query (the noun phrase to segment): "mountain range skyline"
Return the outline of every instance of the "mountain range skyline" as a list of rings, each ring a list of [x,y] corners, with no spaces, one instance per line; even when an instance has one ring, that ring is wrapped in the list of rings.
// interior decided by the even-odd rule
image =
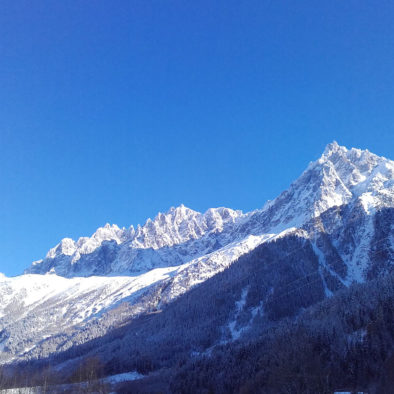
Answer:
[[[311,162],[287,189],[258,209],[245,213],[227,208],[213,208],[201,213],[181,205],[147,220],[143,226],[123,228],[111,224],[98,228],[92,236],[76,239],[64,238],[48,251],[45,258],[36,261],[19,276],[11,277],[0,275],[0,362],[18,375],[19,363],[28,363],[42,377],[42,363],[50,362],[56,382],[70,382],[73,373],[90,357],[100,358],[105,368],[101,376],[126,373],[148,383],[150,371],[161,378],[164,386],[169,385],[165,370],[170,367],[174,373],[171,384],[183,386],[192,375],[179,375],[179,362],[183,359],[191,370],[195,358],[204,363],[210,363],[216,352],[232,346],[247,346],[248,341],[258,341],[261,333],[287,321],[297,326],[300,313],[309,324],[309,313],[359,291],[375,293],[380,280],[389,290],[383,294],[389,298],[394,256],[393,221],[394,191],[394,161],[368,151],[340,146],[335,141],[328,144],[319,158]],[[348,326],[348,319],[343,323],[358,341],[362,341],[359,331],[368,329],[370,314],[365,315],[365,308],[385,300],[374,295],[368,306],[339,304],[340,309],[335,318],[339,320],[349,312],[363,317],[359,323]],[[344,339],[333,332],[331,346]],[[182,339],[176,347],[173,343],[174,338]],[[385,322],[382,331],[390,328]],[[244,380],[249,373],[238,378]],[[365,302],[367,295],[359,300]]]
[[[205,231],[203,227],[208,228],[206,224],[210,221],[220,220],[210,231],[221,231],[224,221],[230,219],[231,223],[247,218],[267,209],[275,200],[265,202],[262,207],[246,213],[223,207],[209,209],[203,214],[186,207],[183,203],[177,207],[172,207],[165,213],[158,213],[153,220],[149,218],[141,225],[120,228],[115,224],[107,224],[97,229],[91,237],[81,237],[75,241],[70,238],[65,238],[47,253],[46,258],[54,258],[58,255],[74,256],[72,261],[75,262],[82,255],[91,253],[105,241],[114,241],[118,244],[133,240],[134,247],[145,249],[159,249],[164,246],[170,246],[187,241],[191,238],[196,238]],[[326,146],[322,155],[318,160],[310,162],[306,169],[301,173],[300,178],[312,167],[325,162],[326,158],[338,152],[355,152],[355,154],[369,154],[372,160],[377,160],[378,156],[370,154],[368,150],[362,151],[356,148],[348,149],[333,141]],[[178,233],[173,234],[173,228],[171,222],[178,220],[185,221],[187,217],[193,218],[198,234],[194,233],[183,236]],[[330,195],[326,198],[318,212],[324,212],[331,204],[342,205],[347,199],[340,194],[353,194],[344,186],[344,190],[338,193],[329,190]],[[148,235],[152,230],[161,232],[165,238],[160,245]],[[36,260],[32,265],[38,267],[43,260]],[[381,157],[379,159],[391,163],[388,159]],[[298,209],[292,206],[286,209],[294,210]],[[359,172],[356,177],[364,177]],[[293,203],[299,205],[299,200]],[[162,223],[166,223],[162,229]],[[292,211],[291,215],[296,214]],[[353,187],[351,183],[349,187]]]
[[[152,220],[151,218],[147,218],[143,224],[137,224],[136,228],[132,223],[129,228],[125,227],[120,228],[116,223],[106,223],[103,227],[99,227],[90,237],[83,236],[79,238],[77,243],[85,242],[86,240],[90,239],[90,243],[98,242],[94,239],[100,239],[100,234],[101,232],[104,240],[116,240],[120,244],[119,236],[122,237],[129,236],[137,231],[141,231],[141,228],[146,228]],[[178,207],[171,206],[164,214],[160,212],[153,218],[153,222],[155,222],[163,215],[165,216],[170,214],[179,210],[185,209],[195,215],[201,215],[201,213],[185,206],[182,202]],[[207,216],[211,210],[229,209],[232,213],[232,215],[244,215],[243,211],[239,210],[235,211],[231,209],[222,207],[210,208],[203,214]],[[66,247],[76,242],[67,237],[62,239],[62,242],[54,247],[47,253],[49,254],[62,244]],[[327,144],[324,150],[326,152],[333,149],[342,148],[348,150],[344,147],[341,147],[335,140]],[[247,212],[249,214],[265,207],[270,204],[270,199],[261,204],[260,208],[258,207],[251,211]],[[24,270],[29,263],[24,262],[25,267],[21,269]],[[22,273],[20,272],[14,272],[13,276]],[[311,161],[308,166],[315,162]],[[40,260],[32,260],[36,262]],[[85,252],[89,250],[85,250]]]
[[[301,1],[239,0],[80,2],[39,2],[5,0],[0,7],[0,393],[101,393],[226,394],[351,393],[392,394],[394,385],[394,94],[394,2],[332,0],[328,2]]]

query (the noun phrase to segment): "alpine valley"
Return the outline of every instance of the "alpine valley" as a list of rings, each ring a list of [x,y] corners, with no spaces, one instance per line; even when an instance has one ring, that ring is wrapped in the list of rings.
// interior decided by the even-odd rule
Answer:
[[[327,146],[322,156],[310,164],[288,189],[260,209],[247,213],[227,208],[213,208],[201,213],[181,205],[146,221],[143,226],[123,228],[108,224],[100,228],[91,236],[74,240],[66,238],[48,252],[44,259],[35,262],[19,277],[0,277],[0,387],[36,386],[36,392],[73,392],[254,393],[330,393],[340,391],[390,392],[394,376],[394,162],[365,150],[348,149],[333,142]]]

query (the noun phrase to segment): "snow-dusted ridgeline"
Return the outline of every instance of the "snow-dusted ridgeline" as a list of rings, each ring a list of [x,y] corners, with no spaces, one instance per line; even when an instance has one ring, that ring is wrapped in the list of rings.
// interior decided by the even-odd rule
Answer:
[[[378,226],[376,218],[381,215],[380,221],[391,221],[384,210],[394,208],[394,162],[359,149],[347,149],[334,143],[328,145],[321,157],[310,164],[304,172],[286,191],[260,209],[246,214],[226,208],[209,209],[206,213],[196,212],[182,205],[150,219],[142,226],[121,229],[115,225],[107,225],[99,229],[90,237],[83,237],[76,241],[66,238],[48,252],[44,259],[34,262],[24,275],[14,278],[0,277],[0,354],[3,361],[34,355],[36,348],[57,335],[69,336],[124,302],[131,306],[126,317],[148,312],[152,305],[159,308],[228,267],[241,256],[247,254],[259,245],[296,234],[311,242],[319,266],[318,271],[327,297],[339,286],[347,286],[354,281],[362,282],[376,270],[383,270],[373,262],[377,246],[386,245],[387,253],[393,257],[393,225]],[[159,287],[164,289],[158,304],[153,300]],[[152,303],[142,302],[151,296]]]

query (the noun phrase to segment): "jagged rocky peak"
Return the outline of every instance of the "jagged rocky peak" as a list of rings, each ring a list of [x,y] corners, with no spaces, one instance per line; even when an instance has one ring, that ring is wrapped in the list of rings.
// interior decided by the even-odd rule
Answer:
[[[54,258],[55,256],[63,254],[64,255],[71,255],[75,252],[76,248],[76,244],[75,241],[70,238],[65,238],[60,241],[60,243],[53,248],[49,250],[46,257],[49,258]]]
[[[68,276],[108,273],[113,262],[115,267],[122,267],[121,271],[133,270],[137,267],[150,267],[156,265],[177,264],[188,256],[193,256],[214,247],[217,233],[221,233],[231,228],[238,219],[243,216],[242,212],[221,207],[208,209],[205,213],[195,211],[183,205],[172,207],[165,213],[158,213],[154,219],[148,219],[143,226],[138,225],[136,229],[132,226],[128,229],[108,224],[97,229],[91,237],[82,237],[75,241],[67,237],[49,251],[45,259],[36,261],[26,272],[41,273],[49,272],[53,269],[57,274]],[[213,238],[209,240],[202,240],[201,245],[187,246],[190,241],[199,242],[205,235],[209,237],[211,233]],[[182,255],[174,251],[165,250],[177,245],[184,245]],[[96,267],[102,267],[98,271]],[[112,241],[112,245],[107,244]]]
[[[84,254],[91,253],[105,241],[116,241],[118,244],[124,241],[126,236],[130,233],[130,230],[120,229],[116,224],[110,225],[108,222],[105,226],[99,227],[91,237],[81,237],[76,241],[70,238],[65,238],[60,241],[60,243],[53,248],[47,253],[46,258],[54,258],[60,255],[72,256],[76,253],[80,253]]]
[[[311,171],[319,172],[322,186],[330,186],[345,196],[356,197],[367,190],[371,183],[375,190],[381,187],[386,187],[387,185],[377,182],[378,179],[384,180],[389,180],[393,179],[394,162],[388,159],[376,155],[368,151],[354,148],[348,149],[346,147],[340,146],[335,142],[328,144],[322,156],[316,161],[310,164],[303,176]]]
[[[332,207],[347,204],[358,199],[362,202],[368,199],[368,205],[382,205],[388,198],[388,205],[392,203],[394,197],[393,190],[393,175],[394,165],[393,161],[378,156],[366,150],[354,149],[347,149],[334,141],[326,146],[322,156],[317,160],[311,163],[299,178],[291,184],[289,188],[278,197],[264,206],[263,212],[269,211],[269,223],[267,227],[274,231],[288,227],[299,227],[308,220],[321,214]],[[386,194],[384,199],[382,193]],[[387,198],[387,193],[391,196]]]
[[[159,213],[153,220],[148,219],[144,226],[138,226],[132,245],[137,248],[151,248],[156,249],[183,243],[193,239],[198,239],[208,232],[217,231],[222,231],[225,225],[233,222],[242,215],[242,211],[236,211],[226,208],[212,208],[203,214],[193,210],[182,204],[176,208],[172,207],[165,213]]]
[[[106,223],[105,226],[98,228],[91,238],[98,240],[96,241],[113,240],[119,241],[117,242],[120,243],[126,232],[124,228],[120,229],[116,224],[111,225],[108,223]]]
[[[126,230],[125,228],[119,228],[116,224],[110,225],[108,222],[105,226],[98,228],[95,232],[90,238],[86,237],[80,238],[77,242],[78,248],[78,252],[83,254],[87,254],[92,252],[96,249],[105,241],[114,241],[119,244],[125,241],[132,231],[133,229]]]
[[[394,162],[388,159],[376,155],[366,150],[362,150],[353,148],[349,150],[334,143],[328,145],[323,155],[315,164],[321,167],[326,176],[323,181],[335,186],[337,191],[342,189],[343,203],[352,199],[360,201],[367,213],[378,206],[384,206],[391,205],[394,200],[393,180],[394,174]]]
[[[367,181],[370,176],[376,176],[379,174],[386,178],[392,177],[393,173],[393,161],[376,155],[366,150],[364,150],[353,148],[349,150],[346,147],[340,146],[335,142],[328,144],[321,158],[315,162],[315,165],[325,166],[330,166],[336,173],[346,187],[350,189],[362,182]]]
[[[136,248],[150,248],[157,249],[166,246],[170,246],[184,242],[192,238],[196,238],[201,234],[201,230],[199,224],[200,213],[185,207],[183,204],[176,208],[172,207],[165,213],[159,213],[153,220],[149,218],[143,226],[138,226],[136,232],[135,236],[132,242],[132,246]]]
[[[335,140],[332,142],[327,144],[323,153],[323,156],[328,157],[337,152],[342,150],[343,151],[347,152],[347,148],[343,146],[340,146]]]

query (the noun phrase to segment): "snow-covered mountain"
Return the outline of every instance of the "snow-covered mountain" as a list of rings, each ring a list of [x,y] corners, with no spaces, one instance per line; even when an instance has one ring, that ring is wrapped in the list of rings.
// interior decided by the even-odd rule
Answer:
[[[192,210],[182,205],[165,213],[160,213],[152,220],[150,219],[142,226],[119,229],[116,225],[106,225],[98,230],[90,237],[83,237],[76,241],[66,238],[48,252],[45,259],[34,262],[26,272],[39,274],[52,273],[66,277],[100,275],[135,275],[155,268],[180,265],[219,249],[235,241],[240,241],[249,235],[276,234],[293,227],[301,228],[309,222],[334,207],[349,206],[358,206],[368,216],[385,207],[394,207],[394,162],[366,151],[355,149],[349,150],[333,142],[327,146],[322,156],[316,161],[311,163],[303,174],[284,192],[276,199],[267,203],[263,208],[247,214],[227,208],[210,209],[203,214]]]
[[[254,211],[250,221],[256,221],[256,231],[276,231],[291,227],[301,227],[311,219],[316,218],[331,208],[351,204],[361,203],[366,214],[371,214],[372,210],[384,207],[392,207],[394,199],[394,162],[369,152],[368,150],[348,149],[333,142],[327,146],[322,156],[316,161],[312,162],[304,172],[290,187],[274,200],[267,203],[262,210]]]
[[[147,221],[143,226],[123,228],[108,224],[100,228],[90,237],[83,237],[76,241],[66,238],[48,252],[44,259],[34,262],[24,275],[14,278],[0,277],[0,347],[3,361],[46,356],[102,335],[139,315],[161,310],[197,285],[206,281],[260,247],[265,251],[263,280],[270,284],[260,295],[255,305],[241,304],[248,308],[255,308],[271,302],[272,295],[288,286],[287,282],[304,280],[312,275],[316,275],[314,293],[308,302],[314,302],[356,282],[361,282],[380,275],[390,269],[394,260],[394,161],[357,149],[346,149],[335,142],[328,145],[320,158],[309,165],[302,175],[274,200],[265,204],[263,208],[246,214],[226,208],[215,208],[201,214],[182,205]],[[284,259],[282,251],[276,251],[276,245],[290,245],[295,238],[297,247],[289,252],[294,258]],[[280,276],[277,269],[283,260],[287,267]],[[298,261],[308,261],[308,265],[298,267]],[[242,315],[237,304],[237,315]]]
[[[158,214],[153,220],[148,219],[143,226],[138,225],[136,229],[132,226],[128,229],[121,229],[117,226],[107,224],[99,229],[90,237],[83,237],[75,241],[69,238],[64,239],[47,253],[46,258],[35,262],[25,273],[36,273],[41,274],[49,272],[67,277],[96,275],[133,274],[138,274],[154,268],[163,267],[170,265],[179,265],[217,249],[221,246],[220,241],[227,243],[233,241],[225,235],[231,233],[234,226],[244,216],[241,211],[236,211],[226,208],[218,208],[210,209],[203,214],[182,205],[176,208],[172,207],[168,212]]]

